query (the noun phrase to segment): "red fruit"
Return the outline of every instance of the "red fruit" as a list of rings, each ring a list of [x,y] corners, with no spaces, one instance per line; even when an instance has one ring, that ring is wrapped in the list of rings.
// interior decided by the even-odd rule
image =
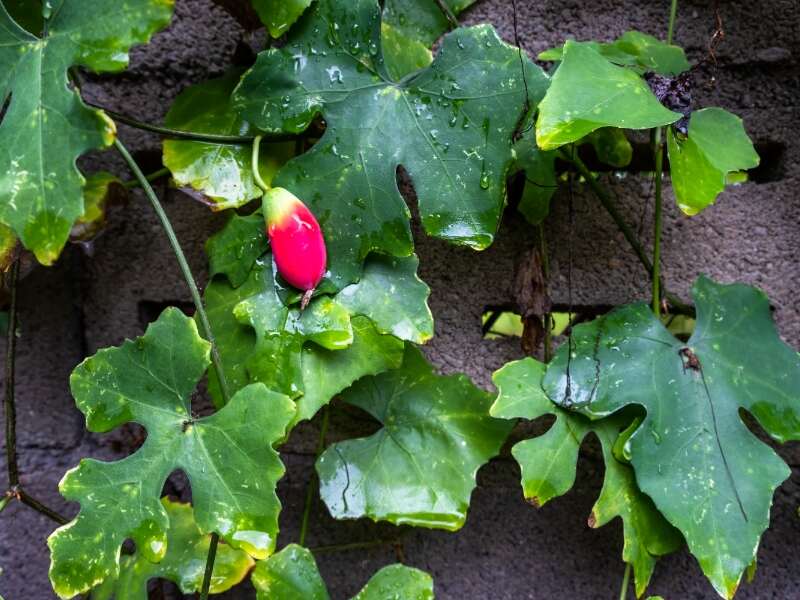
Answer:
[[[263,196],[263,211],[266,219],[267,231],[278,272],[288,284],[305,292],[302,307],[308,303],[314,290],[324,276],[326,269],[327,255],[325,243],[319,224],[314,216],[304,203],[290,192],[282,188],[272,188]]]

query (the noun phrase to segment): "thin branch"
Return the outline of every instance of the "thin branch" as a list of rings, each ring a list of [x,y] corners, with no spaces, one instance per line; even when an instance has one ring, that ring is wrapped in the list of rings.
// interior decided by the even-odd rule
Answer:
[[[13,489],[12,488],[12,493],[19,501],[61,525],[68,523],[68,519],[56,511],[48,507],[37,500],[22,489],[18,487]]]
[[[19,472],[16,447],[16,421],[15,388],[16,333],[17,327],[17,287],[19,276],[19,259],[17,258],[11,266],[10,283],[10,291],[11,299],[8,317],[6,359],[5,368],[5,389],[4,402],[7,464],[9,485],[13,487],[19,485]]]
[[[440,10],[446,18],[448,22],[451,29],[455,29],[459,27],[459,22],[456,16],[451,9],[444,0],[434,0]]]
[[[220,388],[225,404],[230,400],[230,394],[215,339],[195,280],[170,221],[153,189],[136,162],[119,139],[114,142],[116,147],[141,185],[160,221],[167,236],[192,297],[200,323],[203,335],[211,344],[211,359],[219,381]]]
[[[638,238],[619,212],[610,195],[599,183],[580,158],[576,154],[573,156],[563,150],[560,154],[563,159],[574,165],[577,170],[584,178],[591,189],[612,218],[650,276],[652,276],[653,269],[652,264]],[[696,315],[693,307],[683,302],[677,297],[667,291],[662,282],[660,287],[664,290],[663,295],[672,307],[672,312],[692,316]]]
[[[313,502],[314,483],[317,479],[313,471],[308,483],[304,509],[299,537],[299,545],[304,546],[308,528],[310,513]],[[330,406],[326,405],[324,409],[319,435],[316,456],[317,460],[323,451],[325,446],[325,439],[329,423]]]

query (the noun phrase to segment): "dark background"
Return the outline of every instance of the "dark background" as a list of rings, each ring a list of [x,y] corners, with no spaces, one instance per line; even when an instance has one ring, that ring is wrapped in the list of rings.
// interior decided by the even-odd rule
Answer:
[[[717,67],[702,69],[695,83],[696,106],[720,105],[742,116],[765,161],[750,183],[727,189],[716,205],[693,219],[678,215],[667,184],[663,272],[670,289],[686,297],[693,278],[701,271],[725,282],[740,280],[761,286],[770,296],[782,337],[795,348],[800,347],[800,306],[795,299],[800,276],[799,118],[800,7],[796,0],[718,3],[726,38],[717,51]],[[57,495],[58,480],[83,457],[116,458],[133,452],[142,432],[128,426],[104,437],[86,433],[66,385],[70,371],[85,355],[139,334],[166,304],[189,307],[189,297],[164,235],[143,195],[136,193],[127,205],[112,211],[109,228],[89,250],[72,246],[54,268],[36,268],[20,283],[21,329],[17,382],[19,450],[24,483],[31,493],[70,516],[78,510]],[[589,443],[574,490],[538,511],[522,501],[518,468],[507,452],[481,470],[466,526],[457,534],[332,521],[322,504],[312,513],[309,547],[398,536],[406,563],[429,571],[435,578],[437,597],[444,599],[615,598],[622,575],[620,522],[592,531],[585,523],[602,482],[603,465]],[[533,230],[509,210],[495,246],[480,254],[417,235],[422,277],[433,289],[430,304],[436,319],[436,336],[425,351],[442,372],[464,371],[488,390],[492,371],[522,354],[517,340],[482,340],[480,317],[486,308],[511,302],[515,258],[534,242]],[[208,0],[178,0],[173,24],[149,45],[133,51],[130,71],[115,77],[89,76],[85,94],[102,105],[158,123],[183,87],[223,73],[228,66],[264,42],[258,35],[245,34],[234,20]],[[567,303],[566,262],[569,239],[573,239],[575,305],[585,307],[622,303],[648,297],[647,275],[596,200],[580,187],[576,190],[574,230],[569,231],[564,194],[557,195],[547,226],[554,272],[551,288],[555,303]],[[664,37],[669,1],[518,1],[520,42],[532,55],[567,38],[609,40],[631,28]],[[45,540],[54,527],[45,517],[13,503],[0,519],[0,593],[8,600],[51,598]],[[797,598],[800,567],[800,479],[797,471],[776,493],[770,530],[763,536],[755,584],[743,585],[738,598]],[[289,472],[278,487],[283,503],[281,545],[296,540],[307,482],[312,472],[317,421],[299,427],[282,451]],[[398,550],[390,546],[319,555],[319,564],[335,600],[353,595],[376,569],[397,559]],[[205,282],[204,240],[225,221],[188,197],[158,187],[195,272]],[[649,591],[673,599],[716,598],[691,555],[682,551],[659,562]],[[695,61],[703,57],[715,24],[713,2],[681,1],[675,38]],[[606,178],[632,225],[643,224],[646,244],[651,216],[651,180],[634,172],[623,179]],[[483,0],[462,16],[465,23],[491,22],[513,42],[511,0]],[[120,136],[149,170],[159,167],[159,138],[121,126]],[[336,411],[330,439],[356,434],[368,427],[346,411]],[[111,152],[80,161],[85,172],[107,169],[129,178],[120,161]],[[778,451],[795,467],[800,460],[800,446],[791,443]],[[167,485],[169,493],[188,493],[179,475]],[[248,583],[224,598],[254,598]]]

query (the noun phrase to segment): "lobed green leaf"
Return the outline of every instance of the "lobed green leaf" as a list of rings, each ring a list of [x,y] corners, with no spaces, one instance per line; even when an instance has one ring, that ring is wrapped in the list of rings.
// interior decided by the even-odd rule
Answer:
[[[551,402],[541,388],[546,366],[530,357],[506,365],[494,374],[493,379],[498,389],[498,396],[490,411],[494,417],[536,419],[547,414],[557,417],[551,428],[541,436],[517,443],[512,449],[512,454],[520,465],[522,473],[521,481],[525,498],[535,506],[540,506],[570,490],[575,482],[578,452],[586,436],[592,433],[600,440],[605,467],[603,488],[589,518],[590,527],[600,527],[618,517],[623,521],[623,560],[633,566],[637,597],[641,596],[649,583],[658,557],[677,550],[682,544],[681,535],[660,514],[653,503],[637,486],[632,468],[615,458],[613,450],[621,430],[630,420],[619,414],[597,421],[591,421],[581,415],[564,410]]]
[[[791,473],[785,463],[744,425],[740,412],[747,409],[774,439],[781,442],[800,438],[800,356],[781,341],[774,326],[765,294],[745,285],[720,285],[702,276],[695,284],[693,292],[698,314],[696,328],[686,344],[675,338],[643,303],[622,307],[594,321],[574,328],[572,358],[568,360],[565,349],[558,352],[546,375],[544,387],[550,399],[597,420],[630,405],[642,406],[647,414],[624,446],[641,489],[653,499],[660,512],[681,531],[707,577],[722,597],[732,598],[744,571],[754,561],[760,537],[768,525],[772,493]]]
[[[194,322],[172,307],[149,326],[144,336],[115,348],[103,349],[77,367],[69,380],[78,407],[86,416],[88,430],[102,433],[128,422],[137,422],[148,432],[144,445],[132,455],[115,463],[84,459],[64,476],[58,488],[66,499],[82,504],[76,519],[55,531],[47,541],[51,551],[50,579],[57,594],[66,599],[120,575],[120,545],[130,537],[145,560],[160,563],[168,551],[169,516],[160,501],[162,486],[171,472],[180,468],[192,484],[195,522],[203,533],[216,532],[230,545],[262,559],[274,550],[280,505],[274,489],[285,470],[272,444],[283,437],[295,411],[293,402],[257,383],[239,390],[224,408],[208,417],[197,418],[192,414],[189,398],[208,365],[210,345],[199,336]]]
[[[325,233],[330,259],[330,284],[337,289],[358,280],[364,259],[372,251],[394,256],[407,256],[412,252],[409,212],[397,188],[396,170],[403,165],[415,184],[423,226],[432,235],[482,250],[492,242],[505,199],[505,179],[512,162],[511,139],[524,107],[525,89],[518,51],[501,40],[489,25],[460,29],[445,37],[433,65],[399,84],[389,79],[382,52],[380,12],[376,0],[354,0],[347,3],[319,0],[290,33],[285,47],[262,52],[235,92],[233,103],[250,123],[267,132],[304,130],[321,113],[328,125],[322,138],[310,151],[290,161],[277,175],[275,184],[290,190],[312,208]],[[533,106],[542,96],[548,78],[527,59],[523,64]]]
[[[10,227],[42,264],[50,265],[56,260],[68,238],[72,227],[84,212],[82,189],[85,180],[74,163],[87,150],[109,146],[115,137],[115,125],[100,111],[87,108],[69,84],[67,70],[76,64],[98,72],[121,70],[128,64],[128,49],[134,44],[146,42],[154,32],[165,26],[171,18],[173,0],[131,0],[121,3],[114,0],[62,0],[48,22],[48,36],[40,38],[19,26],[0,2],[0,103],[11,96],[7,111],[0,124],[0,222]],[[38,33],[38,21],[27,18],[23,21]],[[17,12],[13,14],[32,16],[30,12]]]
[[[437,376],[417,348],[407,345],[401,368],[358,381],[341,396],[342,400],[368,412],[384,426],[372,436],[332,444],[317,460],[317,470],[320,480],[320,495],[334,518],[345,519],[368,517],[374,520],[455,531],[463,526],[478,468],[498,453],[512,425],[489,417],[490,396],[461,375],[446,377]]]

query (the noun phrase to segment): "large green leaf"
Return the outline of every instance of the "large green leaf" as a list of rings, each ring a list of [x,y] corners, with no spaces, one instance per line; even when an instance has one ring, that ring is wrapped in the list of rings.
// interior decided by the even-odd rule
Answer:
[[[252,166],[252,149],[250,145],[226,145],[180,140],[164,140],[163,163],[169,168],[177,185],[191,187],[208,197],[214,210],[221,210],[242,205],[263,195],[255,181]],[[220,78],[207,81],[189,87],[178,96],[166,116],[165,125],[172,128],[207,134],[253,136],[258,133],[230,107],[230,95],[242,76],[242,70],[234,70]],[[262,150],[259,156],[259,173],[268,186],[278,169],[294,154],[294,142],[262,144]]]
[[[707,108],[692,113],[687,137],[682,136],[669,128],[667,142],[673,188],[679,208],[688,215],[695,215],[714,202],[718,194],[723,191],[728,173],[753,168],[759,164],[759,158],[740,118],[720,108]]]
[[[524,107],[524,87],[518,51],[501,40],[489,25],[460,29],[445,37],[434,64],[400,84],[388,80],[381,50],[379,9],[376,0],[319,0],[291,32],[284,48],[265,50],[234,93],[234,103],[248,121],[265,131],[301,132],[321,113],[328,125],[324,135],[310,151],[289,162],[276,177],[275,183],[292,191],[312,208],[322,225],[331,258],[329,279],[338,289],[359,278],[363,259],[372,251],[395,256],[410,255],[412,248],[408,209],[397,188],[396,175],[399,165],[406,168],[415,185],[422,222],[429,234],[480,249],[487,247],[493,240],[505,199],[505,179],[512,160],[511,139]],[[524,63],[531,102],[536,105],[548,80],[541,70],[526,59]]]
[[[540,149],[549,150],[578,140],[594,130],[607,126],[629,129],[645,129],[668,124],[677,121],[683,115],[668,110],[662,106],[641,77],[634,71],[613,64],[588,43],[566,41],[561,63],[555,74],[544,98],[540,103],[536,129],[536,138]]]
[[[291,544],[266,560],[258,563],[252,575],[252,581],[257,593],[257,600],[329,600],[330,596],[320,574],[314,558],[310,551],[295,544]],[[433,582],[430,576],[425,572],[399,564],[394,564],[383,568],[375,574],[352,600],[430,600],[434,599]]]
[[[449,29],[450,24],[442,11],[433,0],[387,0],[383,6],[383,55],[388,71],[393,78],[397,80],[417,69],[428,66],[433,58],[429,49],[436,40]],[[443,0],[456,15],[474,3],[477,0]]]
[[[635,68],[639,72],[653,72],[667,76],[674,76],[691,69],[684,52],[679,46],[667,44],[650,35],[636,31],[628,31],[611,43],[584,42],[614,64]],[[562,46],[544,51],[538,55],[539,60],[554,61],[562,60],[564,47]]]
[[[490,395],[474,386],[464,375],[445,377],[437,376],[417,348],[407,345],[402,368],[360,380],[342,395],[343,400],[366,411],[384,425],[372,436],[332,444],[317,461],[321,496],[334,518],[368,518],[400,524],[455,530],[463,526],[478,468],[498,453],[512,425],[489,417]]]
[[[101,112],[87,108],[68,84],[67,69],[74,65],[81,65],[96,71],[119,71],[127,65],[129,47],[147,41],[153,33],[168,23],[172,13],[172,0],[93,0],[60,0],[49,21],[47,38],[39,39],[16,24],[0,2],[0,105],[10,94],[11,100],[0,127],[0,221],[12,228],[23,243],[44,264],[53,264],[67,240],[72,224],[83,214],[82,176],[75,166],[76,159],[87,150],[111,145],[115,134],[114,124]]]
[[[192,486],[195,519],[202,533],[217,532],[228,544],[263,559],[274,549],[280,505],[274,489],[285,469],[271,444],[285,435],[286,426],[294,416],[294,405],[287,397],[270,391],[259,383],[241,389],[225,407],[211,416],[198,419],[192,414],[189,398],[208,365],[210,345],[199,336],[194,322],[172,307],[149,326],[144,336],[115,348],[103,349],[77,366],[69,382],[78,407],[86,416],[88,430],[102,433],[128,422],[137,422],[147,430],[147,440],[136,453],[120,461],[107,463],[87,458],[66,474],[58,487],[65,498],[82,504],[78,517],[50,535],[51,562],[50,577],[57,595],[67,598],[87,590],[109,577],[118,577],[120,547],[126,538],[132,538],[144,559],[157,563],[167,552],[169,517],[159,500],[165,479],[177,468],[186,473]]]
[[[167,532],[167,551],[160,563],[154,563],[144,558],[140,552],[123,558],[118,579],[109,579],[99,588],[92,592],[91,600],[148,600],[147,585],[149,580],[155,578],[167,579],[176,583],[184,594],[199,592],[202,585],[211,535],[201,533],[195,522],[191,505],[172,501],[166,497],[160,500],[169,518],[169,528]],[[247,553],[232,548],[226,544],[219,544],[211,578],[210,592],[214,594],[224,592],[242,581],[255,563]]]
[[[790,474],[784,462],[745,427],[739,411],[748,410],[774,439],[781,441],[800,438],[800,356],[780,340],[770,314],[768,299],[760,290],[742,285],[719,285],[701,276],[695,284],[693,292],[698,314],[696,329],[686,344],[672,336],[644,304],[625,306],[573,331],[573,354],[569,360],[565,348],[559,352],[547,372],[544,389],[553,400],[593,418],[601,418],[629,405],[642,405],[647,415],[625,445],[641,489],[653,499],[660,512],[682,532],[708,578],[722,596],[732,597],[746,568],[754,561],[760,536],[767,526],[773,490]]]
[[[575,481],[578,453],[582,442],[588,434],[594,433],[600,441],[606,469],[603,487],[589,519],[590,527],[599,527],[618,517],[622,518],[624,542],[622,558],[633,566],[637,597],[643,593],[651,577],[657,557],[675,551],[682,543],[682,537],[661,515],[648,497],[638,489],[631,467],[618,461],[613,454],[613,448],[621,429],[630,421],[621,416],[612,416],[595,422],[556,406],[546,396],[541,386],[546,366],[529,357],[506,365],[494,374],[493,379],[500,393],[490,411],[494,417],[536,419],[547,414],[557,417],[551,428],[542,436],[516,443],[511,452],[521,466],[523,494],[533,505],[540,506],[572,489]]]
[[[313,0],[252,0],[252,3],[261,20],[266,26],[271,36],[277,38],[284,34],[300,17],[303,13],[311,4]]]

